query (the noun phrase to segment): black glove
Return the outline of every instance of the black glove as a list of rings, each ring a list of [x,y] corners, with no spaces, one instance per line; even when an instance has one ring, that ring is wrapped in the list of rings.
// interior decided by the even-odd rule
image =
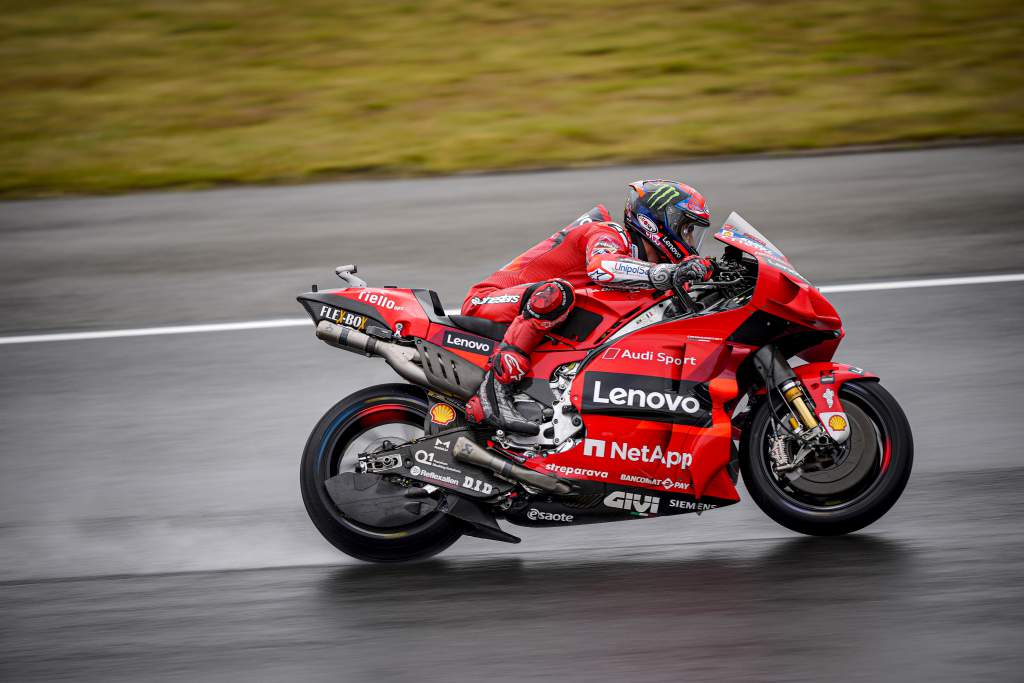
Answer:
[[[677,264],[658,264],[649,269],[648,277],[653,287],[659,290],[665,291],[672,288],[673,284],[685,290],[691,282],[703,282],[711,279],[714,272],[714,264],[710,259],[697,256],[692,256]]]

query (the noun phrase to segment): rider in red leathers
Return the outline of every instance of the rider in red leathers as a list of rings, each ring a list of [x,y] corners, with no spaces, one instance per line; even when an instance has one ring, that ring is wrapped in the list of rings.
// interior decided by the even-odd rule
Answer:
[[[672,285],[711,279],[714,267],[711,260],[700,257],[697,250],[711,219],[704,197],[689,185],[672,181],[650,180],[631,183],[624,213],[625,228],[613,222],[607,209],[601,204],[471,288],[462,306],[462,314],[511,323],[502,341],[488,362],[488,371],[476,395],[466,404],[469,419],[509,432],[537,434],[540,425],[520,415],[511,399],[515,386],[531,370],[530,355],[545,336],[566,320],[575,303],[574,288],[598,285],[611,288],[668,290]]]

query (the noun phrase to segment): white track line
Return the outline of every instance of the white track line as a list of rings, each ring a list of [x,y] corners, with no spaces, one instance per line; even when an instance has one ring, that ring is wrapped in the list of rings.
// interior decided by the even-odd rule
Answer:
[[[887,281],[823,286],[819,288],[822,293],[834,293],[857,292],[902,289],[1000,283],[1024,281],[1024,273],[995,275],[942,278],[918,280]]]
[[[150,336],[265,329],[310,325],[311,321],[306,317],[268,320],[139,328],[100,331],[56,333],[0,337],[0,345],[103,339]],[[1024,273],[1008,274],[859,283],[821,286],[819,291],[827,293],[869,292],[874,291],[1016,282],[1024,281]],[[448,310],[450,315],[458,310]]]
[[[307,317],[256,321],[154,327],[86,332],[73,332],[4,337],[0,337],[0,345],[10,344],[84,340],[183,334],[277,328],[311,324]]]

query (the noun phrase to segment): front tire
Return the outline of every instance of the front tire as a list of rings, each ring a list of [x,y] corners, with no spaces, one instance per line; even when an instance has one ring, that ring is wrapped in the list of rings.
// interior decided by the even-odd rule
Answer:
[[[428,408],[425,394],[413,386],[401,384],[388,384],[361,390],[338,402],[320,419],[306,443],[300,469],[300,487],[307,513],[324,538],[341,551],[360,560],[375,562],[401,562],[427,558],[445,550],[463,534],[456,520],[440,512],[434,512],[406,526],[394,528],[372,528],[352,520],[332,500],[325,487],[326,480],[343,471],[354,471],[358,452],[368,452],[383,446],[384,441],[390,441],[396,445],[421,436]]]
[[[803,476],[795,482],[788,482],[773,471],[768,451],[773,411],[768,400],[761,403],[741,445],[741,467],[744,482],[753,500],[773,520],[790,529],[804,534],[825,536],[847,534],[866,527],[881,518],[898,500],[909,478],[913,460],[913,438],[906,416],[892,395],[873,380],[843,384],[840,394],[854,430],[848,442],[846,457],[854,460],[842,460],[828,470]]]

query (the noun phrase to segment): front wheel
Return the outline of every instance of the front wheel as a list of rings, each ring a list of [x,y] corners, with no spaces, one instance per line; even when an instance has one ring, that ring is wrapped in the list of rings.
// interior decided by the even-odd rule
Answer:
[[[841,388],[840,396],[851,425],[851,437],[842,447],[835,464],[827,469],[805,474],[792,481],[775,473],[769,453],[776,417],[769,401],[764,401],[758,409],[741,445],[741,466],[744,482],[754,501],[771,519],[792,530],[809,535],[838,535],[854,532],[871,524],[883,516],[898,500],[910,476],[913,458],[913,442],[909,423],[895,399],[876,382],[849,382]]]
[[[361,560],[379,562],[399,562],[426,558],[443,551],[461,536],[461,528],[455,520],[441,512],[431,512],[402,527],[376,528],[357,522],[336,505],[328,493],[324,482],[339,473],[355,471],[359,454],[392,447],[423,436],[427,407],[426,397],[421,390],[405,384],[388,384],[362,390],[338,402],[319,421],[307,441],[301,462],[300,481],[302,497],[309,516],[322,535],[342,552]]]

